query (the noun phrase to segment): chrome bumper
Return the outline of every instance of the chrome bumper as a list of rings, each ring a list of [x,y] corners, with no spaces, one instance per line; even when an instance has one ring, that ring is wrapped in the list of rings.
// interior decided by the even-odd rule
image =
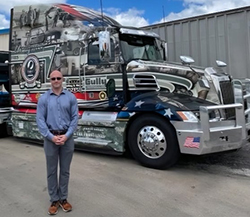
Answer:
[[[248,135],[250,132],[250,79],[234,79],[233,82],[234,91],[235,99],[234,99],[236,103],[240,103],[244,105],[244,114],[245,114],[246,130]]]
[[[242,104],[237,103],[237,104],[218,105],[212,106],[200,106],[200,122],[172,122],[176,130],[181,153],[199,155],[218,152],[226,151],[240,148],[247,140],[246,128],[245,119],[244,108]],[[217,109],[223,110],[229,108],[234,108],[236,116],[234,120],[209,120],[209,111]]]

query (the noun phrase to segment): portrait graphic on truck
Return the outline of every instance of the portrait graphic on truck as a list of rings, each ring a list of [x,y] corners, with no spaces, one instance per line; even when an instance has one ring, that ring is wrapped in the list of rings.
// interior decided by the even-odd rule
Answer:
[[[51,5],[36,5],[15,7],[12,11],[11,44],[11,72],[12,104],[16,110],[12,113],[12,127],[14,136],[28,139],[43,140],[37,128],[35,120],[37,102],[40,96],[50,88],[49,74],[56,69],[61,71],[64,77],[64,87],[74,93],[77,99],[79,108],[79,119],[77,131],[74,135],[76,148],[107,153],[120,154],[129,149],[136,160],[143,165],[154,168],[167,168],[176,163],[181,153],[193,154],[198,155],[235,149],[240,148],[247,137],[244,110],[242,103],[235,103],[235,98],[232,79],[220,68],[204,68],[192,66],[193,60],[189,57],[181,56],[182,63],[172,63],[166,61],[165,43],[155,33],[131,27],[124,27],[111,18],[87,8],[73,5],[59,4]],[[29,10],[33,10],[34,18],[29,21],[20,19],[23,13],[27,18]]]

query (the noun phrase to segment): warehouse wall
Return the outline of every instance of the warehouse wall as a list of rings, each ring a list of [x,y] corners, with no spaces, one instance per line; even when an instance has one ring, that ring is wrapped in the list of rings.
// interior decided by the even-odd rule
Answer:
[[[4,51],[8,51],[9,49],[9,29],[1,29],[0,32],[0,50]]]
[[[221,60],[227,63],[227,72],[234,77],[241,78],[250,78],[250,7],[245,7],[232,10],[194,17],[180,20],[163,23],[144,27],[143,29],[151,30],[157,33],[162,39],[167,41],[169,50],[169,61],[180,61],[179,56],[182,55],[187,55],[193,57],[196,65],[209,66],[215,66],[215,60]]]

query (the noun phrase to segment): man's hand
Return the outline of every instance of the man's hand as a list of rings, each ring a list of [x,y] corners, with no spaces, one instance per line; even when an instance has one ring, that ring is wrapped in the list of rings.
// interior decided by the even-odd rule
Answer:
[[[57,140],[59,145],[64,145],[64,144],[67,140],[67,139],[66,135],[60,135],[59,137],[58,135],[58,140]]]
[[[65,143],[61,143],[60,136],[54,136],[52,139],[53,143],[57,145],[62,145]]]
[[[67,139],[66,135],[57,135],[59,136],[54,136],[52,139],[53,143],[55,143],[57,145],[64,145],[64,144],[67,140]]]
[[[52,139],[53,143],[57,145],[61,145],[59,144],[60,140],[59,142],[59,137],[58,136],[54,136]]]

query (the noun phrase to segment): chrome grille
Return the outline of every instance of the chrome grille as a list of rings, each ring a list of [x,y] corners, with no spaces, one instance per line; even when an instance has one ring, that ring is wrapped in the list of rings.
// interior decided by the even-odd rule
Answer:
[[[224,104],[233,104],[234,102],[234,95],[233,86],[231,82],[232,81],[220,81],[220,87],[223,103]],[[235,117],[235,109],[227,109],[226,108],[225,113],[227,119]]]

